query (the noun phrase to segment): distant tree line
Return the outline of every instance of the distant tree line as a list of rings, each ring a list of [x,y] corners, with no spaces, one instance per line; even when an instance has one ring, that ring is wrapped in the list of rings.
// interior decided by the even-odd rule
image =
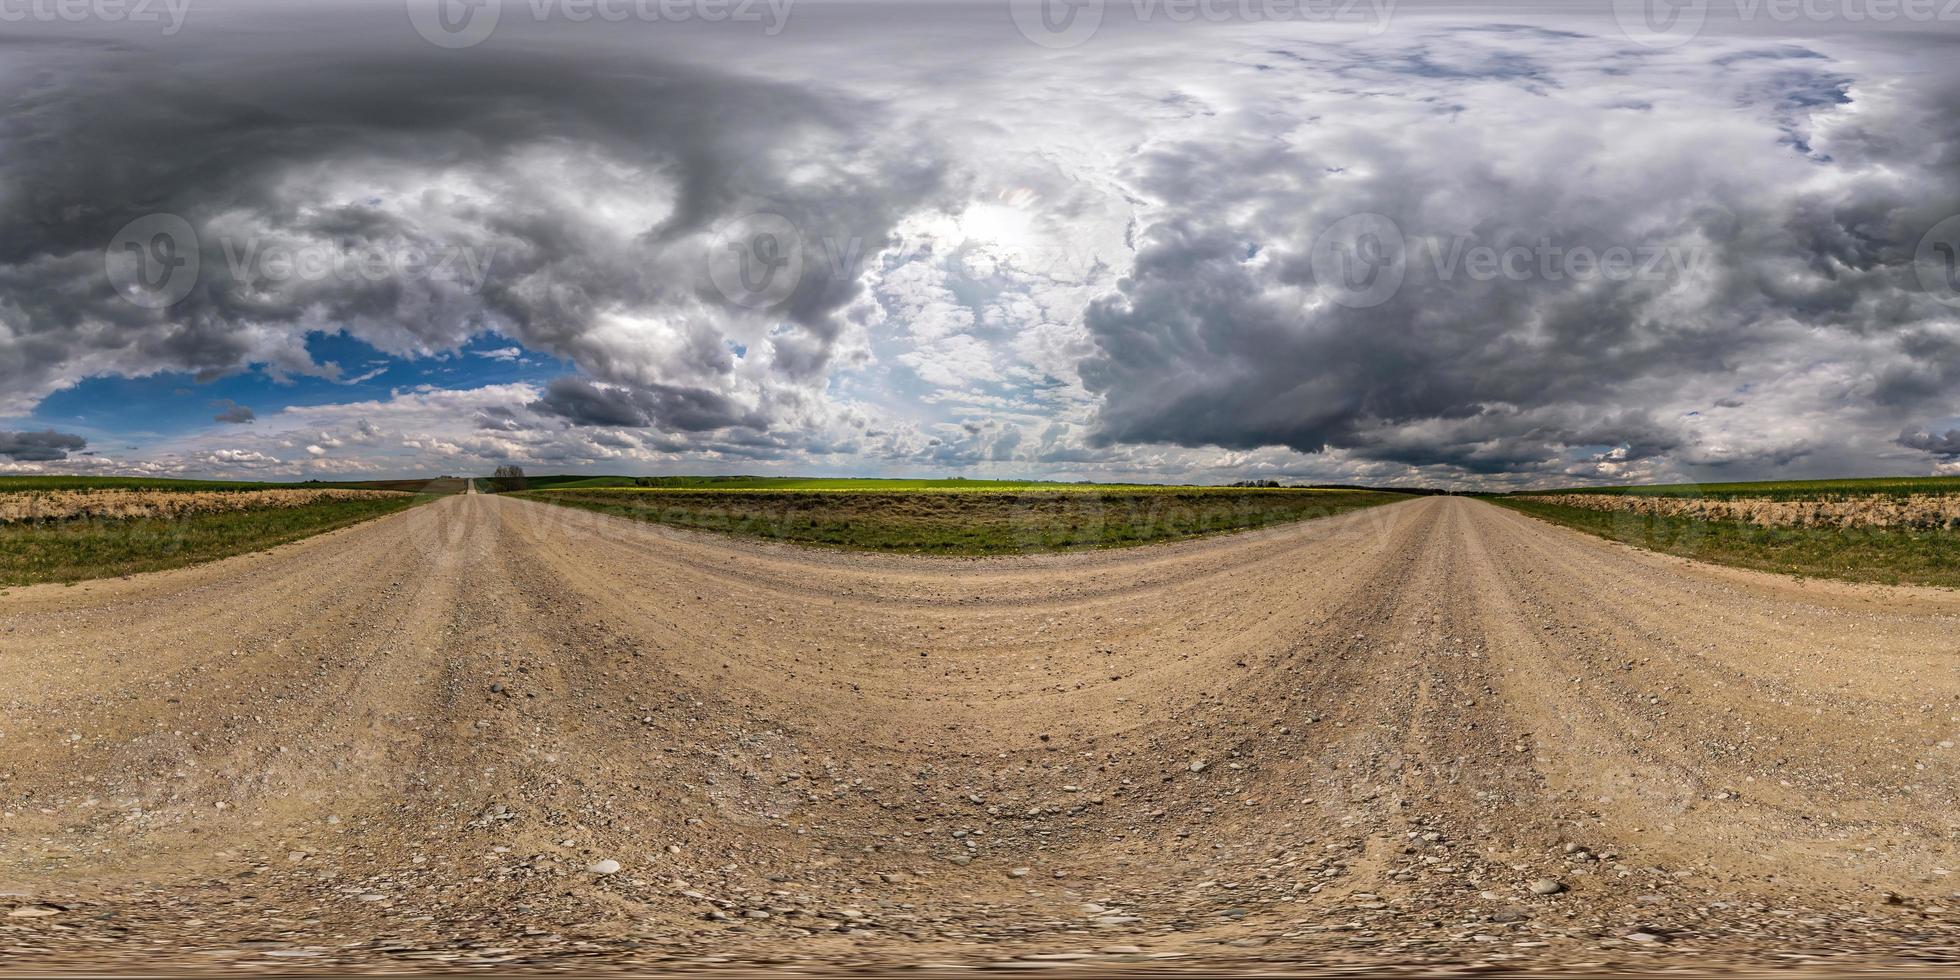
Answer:
[[[498,466],[489,482],[493,492],[508,492],[527,488],[524,471],[520,466],[506,464]]]

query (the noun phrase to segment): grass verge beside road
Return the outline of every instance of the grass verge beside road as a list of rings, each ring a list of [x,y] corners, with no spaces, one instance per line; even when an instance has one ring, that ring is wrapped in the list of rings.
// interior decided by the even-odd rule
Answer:
[[[1800,500],[1889,495],[1949,494],[1960,493],[1960,477],[1883,477],[1846,479],[1594,487],[1579,487],[1537,492],[1543,493],[1584,494],[1721,499]]]
[[[1960,536],[1951,531],[1902,528],[1765,526],[1748,523],[1588,509],[1499,496],[1487,499],[1525,514],[1613,540],[1687,558],[1785,574],[1859,582],[1960,587]]]
[[[428,497],[403,494],[369,499],[323,501],[299,506],[202,513],[167,519],[89,519],[54,522],[0,524],[0,587],[47,582],[65,582],[173,568],[264,549],[403,510]]]
[[[464,492],[469,478],[447,477],[431,479],[348,481],[263,482],[136,477],[55,475],[0,475],[0,492],[144,490],[175,492],[222,492],[326,488],[331,489],[376,489],[439,495]]]
[[[1118,547],[1272,526],[1411,499],[1401,494],[1355,491],[1178,487],[1011,490],[965,487],[955,490],[932,488],[908,491],[840,489],[813,490],[571,489],[525,491],[514,496],[655,523],[794,543],[886,552],[976,556]]]

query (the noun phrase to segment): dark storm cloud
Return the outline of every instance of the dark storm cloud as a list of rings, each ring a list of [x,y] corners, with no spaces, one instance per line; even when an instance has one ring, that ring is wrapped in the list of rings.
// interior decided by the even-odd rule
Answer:
[[[483,329],[502,330],[529,348],[567,358],[597,378],[645,383],[670,381],[660,360],[593,335],[604,315],[661,313],[787,324],[772,338],[773,370],[791,382],[821,373],[841,328],[836,312],[855,295],[854,269],[837,269],[813,255],[792,292],[761,312],[732,304],[708,276],[709,235],[726,221],[749,212],[777,213],[810,238],[878,247],[896,219],[935,191],[941,177],[931,154],[912,152],[903,134],[880,130],[876,107],[800,87],[571,42],[439,52],[392,22],[390,34],[277,31],[242,40],[221,33],[186,35],[153,51],[110,44],[13,49],[19,59],[0,81],[14,81],[0,162],[0,392],[31,399],[84,371],[186,370],[210,377],[261,362],[280,372],[332,372],[312,363],[299,339],[303,329],[342,328],[394,354],[452,350]],[[160,311],[126,301],[104,275],[104,251],[128,222],[157,212],[184,217],[198,237],[200,274],[183,300]],[[593,195],[623,214],[572,203]]]
[[[20,462],[38,462],[57,461],[67,458],[69,452],[83,450],[87,444],[85,439],[80,436],[53,431],[25,432],[0,430],[0,455]]]
[[[1637,414],[1549,417],[1525,410],[1558,402],[1589,402],[1612,371],[1636,374],[1708,356],[1705,345],[1688,338],[1621,344],[1611,369],[1561,339],[1527,342],[1512,335],[1510,324],[1534,318],[1550,333],[1599,342],[1616,330],[1629,331],[1631,296],[1558,299],[1524,284],[1423,283],[1415,267],[1397,299],[1374,308],[1304,310],[1294,289],[1312,276],[1299,257],[1260,271],[1246,264],[1245,235],[1226,228],[1160,227],[1148,234],[1121,294],[1093,303],[1086,318],[1102,352],[1084,366],[1085,384],[1106,395],[1097,438],[1102,444],[1158,441],[1239,449],[1282,444],[1307,453],[1342,447],[1365,457],[1419,463],[1447,463],[1484,473],[1547,460],[1550,447],[1631,441],[1650,454],[1670,449],[1675,441]]]
[[[1960,459],[1960,429],[1953,429],[1940,434],[1923,431],[1906,430],[1897,440],[1900,445],[1947,459]]]
[[[575,377],[561,377],[550,382],[544,398],[528,406],[534,411],[564,418],[578,425],[638,427],[647,425],[647,414],[637,401],[633,392],[623,388],[601,387]]]
[[[704,432],[735,427],[765,429],[769,419],[716,392],[695,388],[661,385],[631,386],[595,384],[582,378],[567,376],[551,380],[544,397],[527,407],[541,414],[560,417],[575,425],[629,428],[652,427],[669,432]]]
[[[1706,147],[1658,128],[1645,144],[1601,147],[1598,157],[1530,171],[1487,167],[1480,158],[1514,152],[1530,134],[1491,124],[1509,108],[1475,103],[1455,104],[1466,125],[1368,133],[1346,148],[1329,138],[1299,146],[1229,146],[1197,139],[1157,146],[1137,163],[1139,187],[1164,207],[1142,231],[1133,270],[1085,313],[1097,350],[1081,367],[1085,387],[1101,396],[1092,445],[1150,442],[1246,449],[1273,445],[1473,473],[1554,472],[1591,453],[1621,464],[1658,457],[1770,468],[1811,455],[1801,438],[1759,438],[1747,448],[1700,449],[1696,415],[1662,406],[1766,363],[1840,360],[1856,380],[1834,412],[1838,425],[1896,428],[1898,414],[1936,408],[1960,383],[1960,349],[1951,338],[1951,309],[1928,298],[1915,277],[1914,247],[1943,218],[1960,212],[1960,119],[1955,71],[1930,72],[1845,121],[1834,115],[1854,88],[1829,61],[1798,47],[1758,51],[1719,72],[1756,71],[1736,83],[1742,103],[1788,134],[1761,173],[1872,167],[1896,179],[1842,182],[1823,191],[1788,190],[1749,169],[1765,160],[1709,162]],[[1322,279],[1334,266],[1312,260],[1321,235],[1356,256],[1371,244],[1339,229],[1341,219],[1366,212],[1403,237],[1400,288],[1375,305]],[[1548,275],[1533,256],[1521,275],[1479,279],[1461,265],[1463,248],[1535,249],[1542,243],[1597,257],[1616,245],[1659,261],[1660,276]],[[1532,95],[1556,79],[1513,54],[1479,77],[1528,79]],[[1325,158],[1343,150],[1364,155],[1372,174],[1360,180]],[[1709,172],[1710,166],[1735,166],[1726,179],[1653,179]],[[1584,176],[1606,166],[1628,172],[1617,180]],[[1818,143],[1811,129],[1828,116],[1829,142]],[[1575,112],[1569,135],[1594,122]]]
[[[246,424],[253,423],[256,418],[256,414],[251,408],[227,399],[213,402],[211,406],[220,410],[212,419],[217,422],[231,424]]]

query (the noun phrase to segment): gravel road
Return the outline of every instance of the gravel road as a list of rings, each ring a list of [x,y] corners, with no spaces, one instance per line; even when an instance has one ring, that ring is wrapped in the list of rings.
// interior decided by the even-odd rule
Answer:
[[[771,963],[786,972],[1008,962],[1060,971],[1238,966],[1267,972],[1462,963],[1526,970],[1915,966],[1960,962],[1960,601],[1953,592],[1807,582],[1705,566],[1610,544],[1466,498],[1430,498],[1249,534],[1120,551],[963,561],[815,551],[695,534],[491,495],[461,495],[265,553],[121,580],[15,589],[0,598],[0,970],[418,971],[487,965],[592,971]]]

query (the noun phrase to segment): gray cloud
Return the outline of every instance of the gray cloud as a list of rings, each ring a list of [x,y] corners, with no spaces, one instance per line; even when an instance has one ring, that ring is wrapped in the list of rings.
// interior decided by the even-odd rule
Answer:
[[[1942,434],[1931,433],[1924,431],[1907,430],[1901,434],[1897,441],[1899,445],[1931,454],[1950,460],[1960,459],[1960,429],[1951,429]]]
[[[250,424],[256,420],[256,414],[251,408],[228,399],[213,401],[212,406],[220,410],[212,419],[217,422],[231,424]]]
[[[1085,322],[1099,349],[1080,368],[1085,386],[1102,397],[1091,444],[1162,443],[1241,450],[1273,445],[1473,473],[1563,472],[1578,459],[1610,450],[1616,467],[1660,457],[1768,471],[1812,456],[1794,437],[1715,446],[1696,405],[1742,372],[1775,381],[1770,365],[1828,361],[1852,377],[1845,391],[1814,402],[1840,431],[1897,426],[1899,415],[1939,409],[1960,379],[1960,352],[1946,327],[1952,311],[1923,293],[1914,277],[1914,246],[1943,217],[1960,212],[1954,165],[1960,150],[1960,120],[1943,108],[1960,96],[1953,70],[1928,75],[1841,125],[1838,112],[1856,89],[1828,57],[1791,45],[1659,80],[1678,85],[1705,74],[1760,108],[1765,134],[1782,133],[1781,148],[1711,166],[1701,121],[1676,114],[1677,133],[1651,122],[1637,142],[1593,145],[1555,166],[1499,169],[1487,164],[1598,123],[1585,107],[1599,68],[1567,40],[1540,50],[1528,30],[1495,58],[1453,48],[1461,37],[1401,45],[1404,59],[1450,59],[1449,75],[1514,89],[1516,104],[1458,95],[1444,125],[1425,122],[1428,71],[1395,80],[1396,69],[1326,49],[1272,53],[1308,72],[1337,68],[1369,83],[1382,124],[1372,131],[1335,130],[1311,142],[1244,149],[1205,138],[1162,143],[1138,161],[1139,189],[1164,205],[1140,233],[1135,265],[1115,290],[1089,305]],[[1400,288],[1376,306],[1322,277],[1335,265],[1313,262],[1320,235],[1351,251],[1370,245],[1342,232],[1341,220],[1355,214],[1402,237]],[[1801,191],[1774,178],[1880,163],[1898,179]],[[1626,278],[1567,274],[1563,254],[1602,255],[1617,247],[1631,251],[1636,266]],[[1463,254],[1480,247],[1526,255],[1516,274],[1474,275]],[[1255,127],[1270,105],[1254,99],[1232,131]],[[1608,65],[1641,78],[1649,66]],[[1340,165],[1365,160],[1366,178]],[[1638,271],[1651,256],[1659,276]],[[1616,177],[1580,176],[1617,167]]]
[[[529,427],[510,408],[499,406],[491,406],[479,410],[474,417],[474,424],[476,429],[512,432],[521,431]]]
[[[302,332],[330,325],[396,355],[455,350],[482,330],[499,330],[532,349],[568,359],[600,381],[723,387],[733,384],[724,330],[769,331],[756,384],[802,384],[823,374],[843,326],[837,313],[857,295],[856,275],[812,251],[794,288],[775,307],[754,311],[725,297],[707,273],[715,229],[751,211],[778,214],[813,238],[878,248],[893,222],[938,191],[941,167],[900,133],[881,131],[878,107],[830,93],[594,45],[486,47],[450,57],[405,32],[285,32],[255,37],[249,57],[222,35],[188,35],[152,52],[108,43],[26,51],[12,75],[40,78],[18,94],[0,161],[0,224],[8,228],[0,253],[0,390],[20,405],[85,373],[184,370],[209,378],[259,362],[275,373],[334,373],[307,356]],[[154,212],[183,216],[198,235],[200,275],[183,301],[159,311],[125,301],[103,274],[103,251],[126,223]],[[652,317],[677,331],[671,341],[624,344],[606,323]],[[143,97],[124,97],[139,76]]]
[[[560,417],[577,426],[652,427],[669,432],[704,432],[736,427],[764,429],[769,421],[763,416],[716,392],[703,389],[661,385],[625,386],[595,384],[582,378],[566,376],[554,379],[548,384],[544,397],[527,407],[541,414]]]
[[[66,459],[70,452],[83,450],[87,444],[83,437],[54,431],[25,432],[0,430],[0,455],[20,462],[46,462]]]

